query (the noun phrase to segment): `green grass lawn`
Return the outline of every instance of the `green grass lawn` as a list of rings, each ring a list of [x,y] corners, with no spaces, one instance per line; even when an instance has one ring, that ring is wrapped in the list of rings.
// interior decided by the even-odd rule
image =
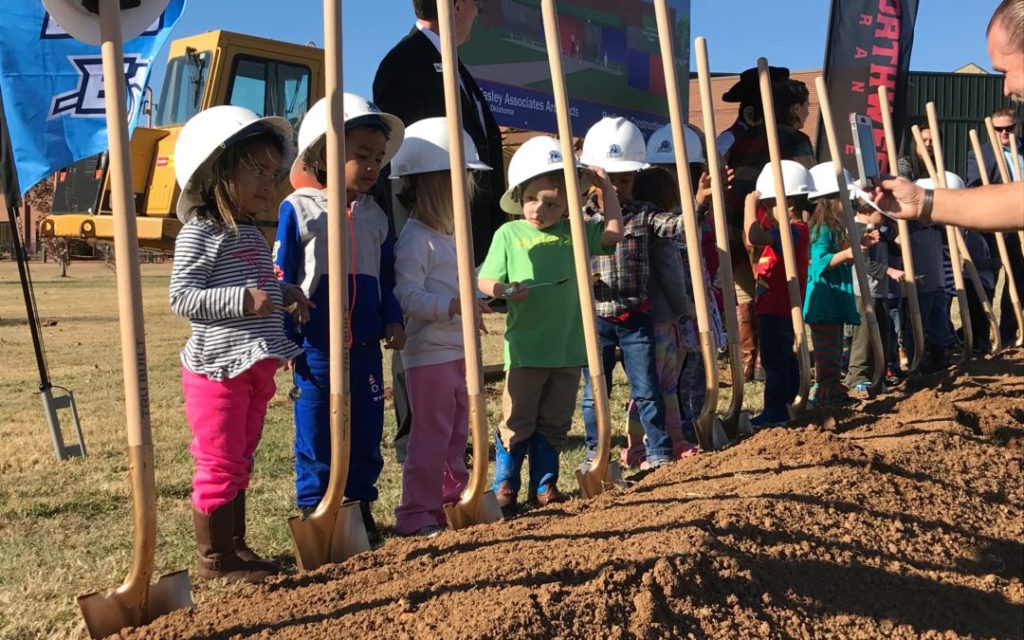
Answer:
[[[53,265],[35,265],[36,293],[52,381],[75,392],[89,456],[58,463],[53,453],[38,393],[38,378],[16,272],[11,262],[0,266],[0,353],[5,361],[0,374],[0,546],[0,638],[78,637],[84,627],[74,597],[88,592],[108,590],[120,584],[130,564],[131,523],[116,292],[113,272],[99,264],[74,263],[69,278],[60,279]],[[192,465],[187,446],[191,436],[181,408],[179,351],[190,333],[187,322],[172,315],[167,304],[169,265],[143,265],[143,282],[153,438],[156,452],[159,536],[156,559],[158,573],[195,567],[189,497]],[[293,567],[287,520],[293,513],[292,415],[286,392],[291,385],[287,372],[278,374],[278,393],[270,405],[250,491],[250,545]],[[400,469],[386,444],[384,470],[379,485],[382,494],[374,510],[381,525],[390,526],[400,497]],[[571,448],[562,454],[562,489],[579,495],[572,473],[584,456],[580,415],[577,411]],[[490,316],[484,343],[484,363],[500,362],[502,316]],[[624,444],[624,386],[618,373],[612,403],[616,448]],[[192,586],[198,604],[231,587],[196,580]],[[491,430],[500,415],[500,384],[489,387]],[[385,414],[385,444],[391,441],[396,426],[390,403]],[[760,385],[747,385],[748,408],[756,409],[761,401]],[[719,409],[728,407],[729,389],[723,389]]]

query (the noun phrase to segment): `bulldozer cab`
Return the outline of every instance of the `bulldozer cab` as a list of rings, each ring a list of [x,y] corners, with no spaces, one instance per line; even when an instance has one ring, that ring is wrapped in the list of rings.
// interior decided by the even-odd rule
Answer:
[[[261,116],[274,115],[286,118],[296,130],[309,107],[324,94],[323,53],[322,49],[223,31],[214,31],[172,41],[158,106],[150,105],[143,115],[151,120],[150,126],[137,126],[131,139],[132,185],[135,199],[140,247],[173,252],[174,240],[181,226],[174,212],[179,194],[174,168],[174,147],[183,124],[201,110],[218,105],[234,105],[249,108]],[[91,242],[112,240],[113,232],[106,153],[77,162],[57,174],[52,213],[40,226],[43,236],[82,239]],[[256,217],[271,242],[276,229],[277,208]],[[283,199],[291,189],[286,177],[279,186],[279,199]]]

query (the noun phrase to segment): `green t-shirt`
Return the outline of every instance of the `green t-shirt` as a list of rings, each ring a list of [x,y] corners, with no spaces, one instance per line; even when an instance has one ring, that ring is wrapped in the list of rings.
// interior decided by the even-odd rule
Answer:
[[[504,345],[504,369],[528,367],[551,368],[586,366],[586,356],[569,221],[563,220],[543,230],[537,229],[523,219],[506,222],[494,235],[486,258],[478,276],[506,283],[521,282],[528,285],[556,281],[568,277],[566,283],[531,289],[523,302],[509,302]],[[603,247],[601,243],[602,224],[593,222],[585,224],[589,255],[612,255],[616,247]]]

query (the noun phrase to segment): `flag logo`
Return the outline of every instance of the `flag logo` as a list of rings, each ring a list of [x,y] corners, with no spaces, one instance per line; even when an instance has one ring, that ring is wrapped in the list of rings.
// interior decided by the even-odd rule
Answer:
[[[69,61],[76,69],[79,75],[78,84],[74,90],[55,96],[49,114],[50,119],[63,116],[105,118],[102,66],[102,58],[93,56],[69,56]],[[146,79],[151,61],[136,55],[124,55],[127,90],[127,111],[129,123],[135,116],[135,110],[141,103]]]

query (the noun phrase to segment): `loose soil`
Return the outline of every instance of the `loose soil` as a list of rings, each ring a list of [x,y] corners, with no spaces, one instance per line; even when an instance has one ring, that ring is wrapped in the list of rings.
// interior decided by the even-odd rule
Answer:
[[[124,637],[205,639],[247,637],[316,638],[754,638],[1021,638],[1024,634],[1024,354],[1018,351],[994,360],[973,362],[964,373],[924,377],[889,395],[810,417],[803,426],[762,431],[722,452],[698,456],[652,473],[626,489],[532,511],[505,523],[446,533],[432,540],[391,540],[378,550],[311,573],[286,577],[165,617]]]

